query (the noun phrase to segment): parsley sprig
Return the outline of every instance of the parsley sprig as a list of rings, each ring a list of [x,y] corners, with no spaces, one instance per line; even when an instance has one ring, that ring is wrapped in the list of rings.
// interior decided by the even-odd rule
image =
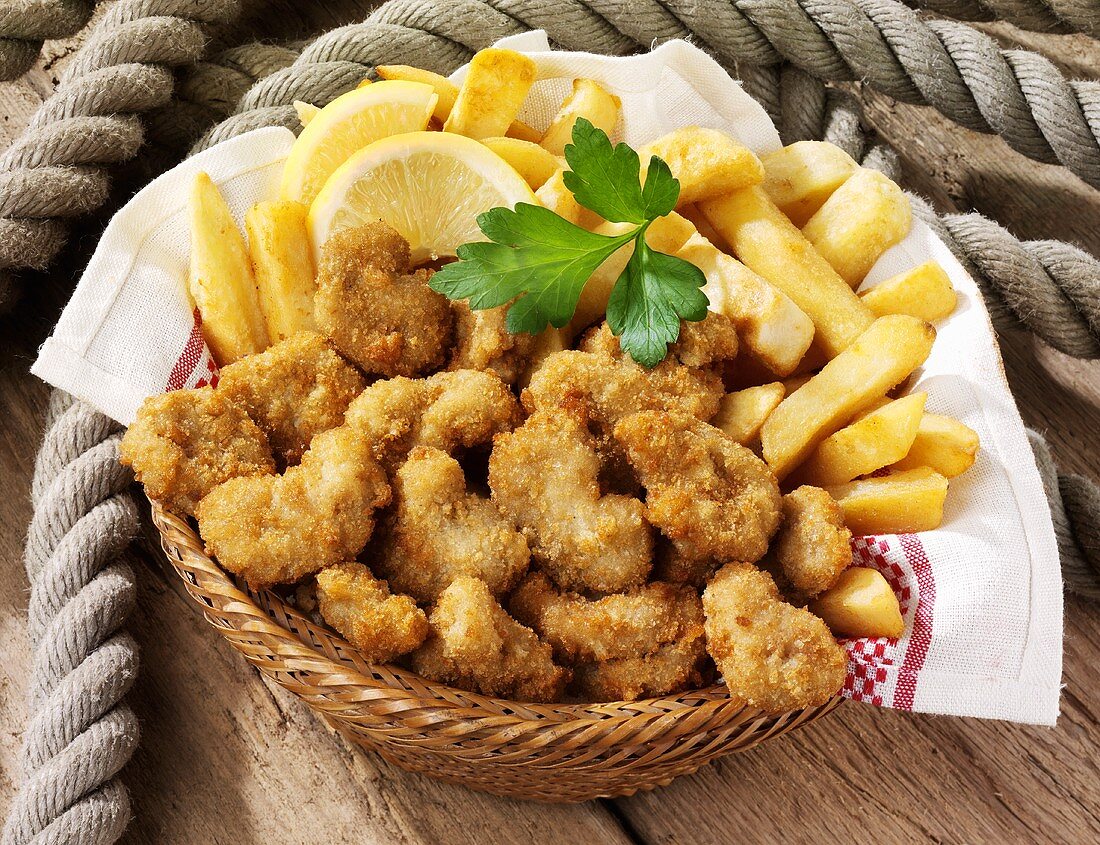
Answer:
[[[642,366],[653,367],[667,355],[667,346],[679,337],[680,320],[703,320],[709,302],[701,289],[706,281],[701,271],[689,262],[651,249],[644,236],[652,221],[673,212],[680,188],[664,160],[652,156],[643,185],[638,154],[623,142],[613,146],[606,134],[582,117],[574,125],[571,143],[563,150],[570,169],[564,173],[564,183],[579,203],[609,221],[634,224],[636,228],[614,236],[592,233],[539,206],[521,202],[513,209],[496,207],[478,216],[477,223],[488,241],[464,244],[457,249],[458,261],[447,265],[433,275],[430,287],[452,299],[468,299],[471,309],[486,309],[510,303],[505,324],[511,333],[539,333],[549,324],[561,328],[572,318],[583,286],[600,265],[616,251],[633,242],[633,253],[613,287],[607,309],[607,321],[623,350]]]

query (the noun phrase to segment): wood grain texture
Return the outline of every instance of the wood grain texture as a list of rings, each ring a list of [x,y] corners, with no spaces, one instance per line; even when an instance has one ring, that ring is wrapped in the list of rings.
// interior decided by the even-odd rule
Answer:
[[[138,609],[130,627],[142,646],[143,667],[131,701],[144,727],[141,747],[123,776],[132,793],[135,817],[125,843],[248,843],[365,842],[426,843],[742,843],[843,841],[979,843],[1100,841],[1100,728],[1096,689],[1100,689],[1100,608],[1071,599],[1067,602],[1064,693],[1060,723],[1052,730],[965,719],[915,716],[849,704],[814,727],[719,763],[656,793],[573,807],[550,807],[505,801],[404,773],[376,757],[352,750],[284,692],[269,686],[190,609],[176,580],[147,546],[131,552],[139,578]],[[15,788],[29,658],[24,630],[27,585],[21,562],[31,473],[48,391],[26,372],[97,234],[93,220],[52,273],[25,275],[26,305],[0,321],[0,532],[0,808],[3,813]],[[994,139],[956,128],[929,110],[900,105],[864,91],[870,120],[902,153],[910,182],[946,210],[973,207],[1006,223],[1022,238],[1065,237],[1100,255],[1100,194],[1059,169],[1028,162]],[[1026,423],[1045,431],[1062,468],[1100,477],[1096,423],[1100,416],[1100,364],[1074,361],[1044,347],[1022,331],[1001,337],[1006,369]],[[0,85],[0,144],[14,137],[46,94],[74,45],[50,44],[35,70],[20,82]],[[261,16],[271,37],[298,37],[314,26],[333,26],[361,16],[370,3],[344,1],[327,4],[286,4],[287,14]],[[1100,48],[1086,39],[1026,35],[998,25],[986,28],[1003,43],[1050,51],[1077,76],[1100,69]]]

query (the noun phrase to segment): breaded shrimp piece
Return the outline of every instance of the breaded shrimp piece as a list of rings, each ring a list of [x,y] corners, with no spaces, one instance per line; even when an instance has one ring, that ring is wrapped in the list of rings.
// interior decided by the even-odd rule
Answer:
[[[668,358],[649,371],[625,357],[615,357],[599,352],[566,350],[549,355],[535,372],[521,397],[524,407],[529,411],[553,408],[567,401],[581,401],[587,406],[593,419],[602,429],[609,430],[626,415],[643,410],[678,411],[703,420],[710,419],[716,412],[725,388],[719,375],[704,369],[685,367]]]
[[[558,591],[543,572],[533,572],[528,575],[511,596],[509,608],[516,619],[534,630],[553,647],[556,658],[565,662],[594,661],[643,656],[680,637],[694,619],[702,619],[699,595],[692,589],[659,582],[647,584],[630,592],[610,595],[597,599],[588,599],[576,593]]]
[[[416,446],[397,472],[394,481],[395,512],[387,522],[383,540],[371,564],[397,590],[423,603],[432,603],[458,575],[469,575],[484,581],[494,595],[499,596],[513,588],[527,569],[530,556],[526,540],[500,513],[490,500],[468,492],[464,472],[458,461],[438,449]]]
[[[380,221],[338,231],[324,244],[318,274],[318,285],[315,301],[315,318],[320,329],[332,340],[338,351],[367,373],[382,376],[416,376],[442,366],[452,335],[453,316],[448,299],[427,286],[432,271],[422,269],[411,273],[409,245],[394,229]]]
[[[369,442],[347,425],[317,435],[299,465],[288,469],[283,475],[232,479],[214,489],[199,504],[196,514],[206,547],[228,571],[240,575],[255,588],[290,582],[356,556],[370,538],[374,524],[373,510],[390,503],[391,492],[384,472],[373,456]]]
[[[273,449],[286,465],[296,465],[316,434],[341,425],[347,405],[365,388],[365,381],[358,371],[338,355],[320,334],[304,331],[295,334],[261,353],[238,360],[222,369],[217,390],[244,407],[248,414],[266,433]]]
[[[375,382],[351,403],[345,417],[347,424],[357,429],[371,443],[377,458],[391,469],[401,462],[412,448],[419,445],[432,447],[448,453],[490,442],[495,434],[513,429],[521,417],[520,408],[513,394],[495,374],[470,370],[436,373],[425,379],[396,378]]]
[[[725,679],[731,696],[772,714],[823,704],[839,691],[845,679],[847,668],[846,652],[836,641],[823,621],[806,610],[794,607],[782,601],[777,587],[770,575],[746,563],[728,563],[717,573],[703,593],[707,648]]]
[[[409,596],[392,594],[386,582],[376,578],[365,565],[355,562],[345,562],[322,570],[316,577],[318,605],[322,618],[359,650],[369,663],[385,663],[410,652],[422,644],[428,635],[429,628],[426,615]]]
[[[148,495],[175,513],[193,514],[199,501],[218,485],[235,477],[273,474],[276,469],[267,438],[241,407],[210,387],[174,391],[149,397],[143,402],[121,442],[120,461],[134,469],[136,478],[143,484]]]
[[[642,585],[651,566],[652,532],[644,517],[644,505],[635,498],[616,494],[601,495],[598,480],[600,465],[594,440],[576,408],[534,412],[515,432],[497,435],[489,463],[489,482],[494,503],[525,533],[533,555],[556,583],[568,589],[610,593]]]
[[[451,302],[455,317],[455,338],[447,368],[451,370],[467,369],[494,372],[507,384],[514,384],[527,366],[534,343],[534,336],[527,333],[513,334],[507,330],[505,321],[508,305],[473,311],[464,299]]]
[[[706,661],[703,612],[701,602],[684,600],[679,605],[678,630],[675,638],[647,654],[601,661],[575,663],[572,691],[588,701],[635,700],[645,697],[655,697],[701,686],[704,681],[704,665]]]
[[[646,491],[647,519],[671,540],[677,552],[687,558],[707,558],[723,562],[734,560],[755,561],[764,555],[780,521],[780,494],[776,478],[760,458],[716,428],[685,415],[650,411],[628,416],[615,427],[614,438],[622,446]]]
[[[782,502],[783,523],[768,554],[768,560],[778,567],[781,582],[786,582],[799,600],[813,598],[835,584],[841,572],[852,563],[851,533],[845,525],[843,512],[827,491],[816,487],[804,485],[784,496]]]
[[[551,702],[560,698],[571,673],[553,662],[551,647],[539,639],[535,632],[514,620],[499,605],[484,582],[467,576],[459,576],[444,590],[429,617],[431,632],[425,644],[411,655],[410,662],[415,672],[434,680],[486,695],[530,702]]]
[[[738,337],[734,323],[727,316],[714,312],[709,312],[703,321],[682,321],[678,340],[669,346],[667,359],[688,367],[705,367],[730,361],[736,358],[738,350]],[[603,322],[586,332],[577,347],[583,351],[606,355],[619,360],[626,358],[621,351],[619,338],[614,335],[607,323]]]
[[[719,564],[714,559],[705,557],[697,558],[687,557],[679,552],[672,542],[662,536],[657,539],[655,550],[653,569],[651,574],[654,579],[675,584],[686,584],[701,590],[713,575]]]

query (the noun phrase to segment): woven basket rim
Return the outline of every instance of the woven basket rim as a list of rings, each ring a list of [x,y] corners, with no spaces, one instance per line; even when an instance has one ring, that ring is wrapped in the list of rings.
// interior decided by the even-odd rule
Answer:
[[[327,626],[318,626],[273,590],[252,590],[241,580],[223,570],[207,552],[192,524],[146,495],[151,507],[152,520],[160,535],[162,549],[191,596],[201,607],[209,623],[219,631],[236,630],[257,636],[281,658],[302,661],[302,668],[317,672],[320,667],[332,678],[325,687],[342,707],[356,700],[386,699],[412,707],[445,708],[451,718],[492,719],[498,728],[508,724],[557,723],[564,727],[578,723],[616,724],[688,715],[713,719],[723,710],[723,717],[744,722],[797,719],[820,709],[813,718],[828,713],[844,700],[838,694],[823,706],[770,714],[732,699],[723,683],[671,695],[632,701],[544,703],[520,702],[482,695],[429,680],[399,665],[367,663],[355,647]],[[237,625],[226,620],[226,615],[244,617]],[[312,640],[320,640],[329,647],[322,649]],[[296,626],[280,624],[279,616]],[[324,704],[311,700],[322,711]],[[251,660],[263,671],[262,662]],[[214,619],[211,609],[220,611]]]

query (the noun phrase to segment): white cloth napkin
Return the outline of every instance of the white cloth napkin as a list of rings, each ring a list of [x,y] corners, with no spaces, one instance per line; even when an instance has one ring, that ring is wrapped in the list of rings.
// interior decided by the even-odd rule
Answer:
[[[1062,650],[1062,589],[1057,549],[1048,506],[1020,416],[1006,382],[989,317],[975,284],[930,229],[916,221],[909,236],[880,259],[865,284],[869,285],[932,257],[947,270],[961,299],[958,310],[940,326],[935,347],[918,380],[932,411],[953,416],[977,431],[983,444],[973,469],[952,481],[942,527],[917,535],[859,538],[852,544],[857,563],[882,569],[900,595],[907,631],[899,640],[849,640],[850,668],[846,696],[897,709],[1053,724],[1058,716]],[[111,221],[54,332],[42,348],[32,372],[127,424],[146,395],[206,383],[216,371],[195,322],[186,288],[189,242],[186,214],[187,191],[195,173],[203,169],[218,183],[239,220],[251,203],[274,196],[281,165],[294,139],[285,128],[255,130],[203,152],[165,173],[134,197]],[[621,138],[636,147],[680,126],[699,125],[724,130],[761,154],[779,148],[779,136],[763,110],[705,53],[684,41],[671,41],[644,55],[622,58],[551,51],[542,32],[507,38],[502,44],[531,54],[540,71],[521,117],[536,128],[545,128],[576,77],[594,78],[623,99]]]

